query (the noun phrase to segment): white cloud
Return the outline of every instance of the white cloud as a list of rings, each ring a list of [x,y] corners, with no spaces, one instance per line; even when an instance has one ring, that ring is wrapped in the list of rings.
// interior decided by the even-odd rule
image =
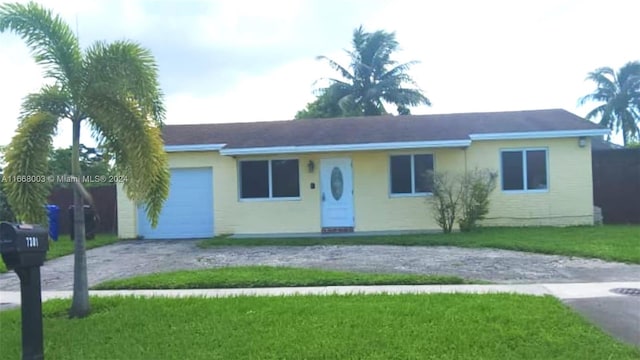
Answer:
[[[265,75],[256,77],[242,76],[235,86],[222,96],[201,97],[190,94],[175,94],[167,97],[167,124],[192,123],[231,122],[241,122],[292,119],[297,111],[303,108],[306,103],[314,99],[312,92],[314,82],[317,80],[317,74],[322,73],[324,66],[314,60],[303,60],[283,65]]]
[[[205,44],[214,44],[219,46],[250,47],[254,46],[261,47],[286,43],[292,40],[296,35],[294,25],[303,5],[301,1],[291,0],[265,1],[254,1],[239,0],[233,1],[216,2],[214,6],[210,7],[208,12],[197,18],[194,28],[198,35],[198,42]]]
[[[25,61],[25,59],[30,59],[29,51],[19,40],[13,39],[7,39],[7,35],[0,35],[0,41],[2,41],[2,55],[0,55],[0,98],[3,102],[0,106],[0,144],[7,144],[13,135],[17,127],[22,99],[29,93],[37,92],[42,85],[41,69],[32,61]]]
[[[438,113],[512,110],[560,107],[584,116],[590,107],[576,108],[576,99],[592,90],[592,85],[584,81],[587,72],[601,66],[619,67],[628,61],[640,59],[637,44],[637,3],[632,0],[610,0],[605,7],[597,1],[546,0],[533,2],[452,0],[447,2],[398,0],[393,2],[357,1],[211,1],[43,0],[44,5],[61,14],[75,31],[76,18],[83,46],[95,40],[130,38],[140,41],[158,57],[168,111],[167,123],[251,121],[290,119],[313,98],[314,80],[335,75],[326,64],[314,60],[316,55],[323,54],[349,65],[341,50],[350,46],[351,30],[362,24],[369,30],[383,29],[396,32],[403,51],[397,54],[400,61],[421,60],[410,73],[433,102],[433,108],[415,108],[412,113]],[[35,65],[22,41],[12,34],[0,34],[0,53],[0,144],[8,143],[16,128],[21,98],[42,86],[41,70]],[[70,137],[68,125],[62,124],[55,145],[68,146]]]

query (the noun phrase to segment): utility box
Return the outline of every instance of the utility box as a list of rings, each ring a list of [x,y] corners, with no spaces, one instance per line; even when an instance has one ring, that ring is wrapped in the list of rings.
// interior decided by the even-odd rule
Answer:
[[[7,269],[23,268],[28,267],[38,267],[43,265],[49,247],[48,240],[48,229],[38,225],[20,224],[5,222],[0,222],[0,252]]]

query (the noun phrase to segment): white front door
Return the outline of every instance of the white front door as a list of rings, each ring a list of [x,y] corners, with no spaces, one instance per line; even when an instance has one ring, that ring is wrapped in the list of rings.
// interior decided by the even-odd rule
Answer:
[[[321,195],[322,219],[322,228],[354,228],[353,189],[352,163],[350,158],[336,158],[334,159],[322,159],[320,169]]]

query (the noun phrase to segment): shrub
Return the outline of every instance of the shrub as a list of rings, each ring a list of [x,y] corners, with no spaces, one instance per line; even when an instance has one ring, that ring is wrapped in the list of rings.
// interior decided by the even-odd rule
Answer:
[[[489,196],[496,186],[497,172],[486,169],[476,169],[459,176],[453,176],[449,174],[429,171],[426,175],[432,187],[432,193],[428,199],[433,210],[433,217],[444,233],[450,233],[457,219],[461,231],[465,232],[476,228],[478,221],[484,219],[489,210]]]
[[[461,231],[466,232],[470,231],[477,227],[477,221],[484,219],[489,210],[489,196],[496,186],[497,172],[486,169],[481,170],[476,168],[472,171],[468,172],[463,176],[461,181],[460,208],[460,215],[458,221]]]
[[[432,195],[430,201],[433,211],[434,217],[437,223],[445,233],[451,233],[455,221],[461,192],[458,188],[460,183],[446,173],[437,173],[430,171],[426,174],[432,187]]]

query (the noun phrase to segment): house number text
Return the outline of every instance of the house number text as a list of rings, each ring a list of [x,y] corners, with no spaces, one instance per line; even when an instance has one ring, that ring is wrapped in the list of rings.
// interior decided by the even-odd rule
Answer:
[[[26,247],[29,248],[34,248],[38,247],[39,244],[38,237],[25,237],[26,243]]]

